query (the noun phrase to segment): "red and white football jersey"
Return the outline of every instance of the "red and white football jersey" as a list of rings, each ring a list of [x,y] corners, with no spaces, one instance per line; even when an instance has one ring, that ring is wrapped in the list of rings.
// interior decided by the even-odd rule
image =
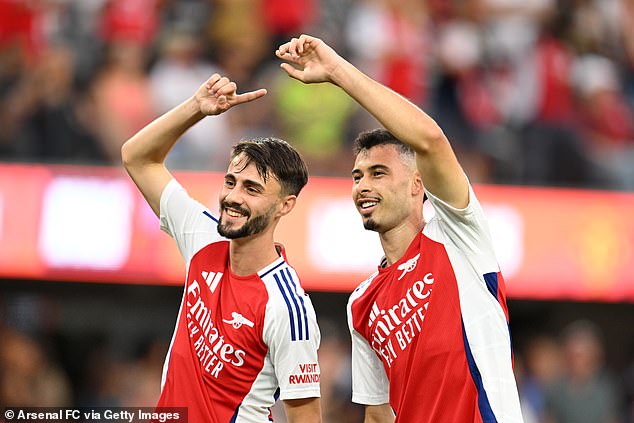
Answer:
[[[352,293],[348,305],[348,321],[352,337],[353,402],[369,405],[390,404],[396,415],[396,422],[431,423],[522,422],[518,393],[512,367],[512,354],[504,283],[495,257],[490,234],[480,205],[470,186],[470,204],[463,210],[454,209],[427,192],[436,214],[414,239],[401,259],[389,266],[380,268]]]
[[[161,195],[161,228],[174,238],[187,265],[187,278],[176,326],[163,371],[161,395],[157,407],[188,407],[188,421],[216,423],[243,422],[271,422],[270,408],[278,398],[285,400],[320,396],[317,354],[320,336],[312,303],[301,287],[296,271],[289,266],[283,256],[253,275],[239,276],[232,273],[229,262],[229,242],[217,234],[217,220],[203,205],[192,199],[176,181],[172,180]]]

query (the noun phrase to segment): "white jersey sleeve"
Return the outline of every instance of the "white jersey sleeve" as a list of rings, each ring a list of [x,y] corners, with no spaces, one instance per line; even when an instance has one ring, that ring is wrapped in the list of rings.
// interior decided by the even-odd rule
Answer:
[[[485,262],[490,271],[499,271],[494,252],[493,244],[487,220],[471,185],[469,185],[469,203],[463,210],[452,207],[429,192],[425,192],[436,214],[425,227],[423,233],[434,240],[451,244],[466,254]]]
[[[283,400],[303,398],[320,397],[320,372],[317,352],[320,342],[320,333],[314,309],[311,300],[299,284],[299,279],[294,269],[284,263],[273,272],[264,277],[269,295],[264,323],[263,339],[269,350],[269,357],[273,365],[280,391],[279,398]]]
[[[379,405],[389,403],[389,382],[384,368],[382,362],[363,336],[354,329],[352,310],[352,304],[365,290],[372,279],[372,277],[359,286],[352,294],[348,302],[347,311],[348,324],[351,335],[352,349],[352,402],[365,405]]]
[[[189,196],[185,189],[173,178],[163,190],[160,200],[160,228],[174,239],[182,256],[187,264],[196,252],[206,245],[223,239],[217,232],[218,219],[203,205]]]

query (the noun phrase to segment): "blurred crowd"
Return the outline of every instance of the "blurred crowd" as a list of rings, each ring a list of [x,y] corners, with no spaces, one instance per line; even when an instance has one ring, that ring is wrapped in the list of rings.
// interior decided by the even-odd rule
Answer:
[[[313,175],[348,176],[352,162],[350,144],[357,133],[378,124],[340,91],[328,85],[305,86],[285,76],[273,53],[279,44],[303,32],[319,36],[363,70],[413,101],[436,118],[450,139],[472,182],[548,185],[634,190],[634,0],[25,0],[0,0],[0,161],[119,165],[121,144],[156,116],[189,97],[210,74],[219,71],[237,82],[240,92],[263,87],[270,91],[263,99],[221,116],[205,120],[187,133],[167,161],[173,169],[225,170],[230,146],[242,138],[268,134],[288,140],[302,152]],[[0,405],[65,406],[152,406],[158,397],[162,364],[169,339],[150,339],[137,345],[135,351],[121,356],[119,349],[84,339],[73,346],[90,345],[90,350],[75,352],[53,335],[44,336],[6,324],[0,319]],[[534,336],[517,352],[515,365],[527,423],[634,423],[634,358],[624,374],[612,375],[606,372],[601,331],[590,322],[578,321],[559,334]],[[320,351],[324,423],[362,422],[362,410],[350,403],[348,334],[340,325],[320,320],[324,337]]]
[[[131,354],[123,355],[106,342],[83,342],[83,351],[75,351],[77,362],[64,366],[53,338],[32,336],[25,331],[0,326],[0,404],[15,407],[154,407],[160,393],[160,379],[167,343],[158,340],[140,341]],[[589,320],[572,321],[558,336],[544,333],[530,337],[528,343],[515,353],[515,370],[525,423],[634,423],[634,358],[622,374],[616,375],[610,372],[605,362],[605,352],[601,329]],[[319,351],[323,423],[362,423],[364,407],[351,403],[351,375],[348,336],[337,323],[321,318],[322,341]],[[276,423],[286,422],[282,405],[277,403],[272,412]],[[87,354],[79,359],[81,353]]]
[[[327,85],[305,86],[284,76],[273,53],[279,44],[303,32],[319,36],[363,70],[413,101],[437,119],[451,140],[462,163],[473,182],[634,189],[634,69],[634,0],[75,0],[0,0],[0,160],[64,162],[118,165],[120,144],[152,119],[187,98],[212,72],[220,72],[235,80],[242,91],[263,87],[270,89],[266,98],[214,119],[207,119],[189,132],[168,159],[171,168],[224,170],[229,146],[242,138],[258,135],[274,135],[288,140],[303,152],[313,175],[347,176],[351,165],[350,142],[358,131],[378,125],[337,89]]]
[[[578,320],[569,324],[558,337],[544,334],[532,337],[522,352],[523,356],[515,361],[515,371],[525,423],[617,423],[634,421],[634,398],[633,383],[634,359],[623,376],[611,374],[605,367],[605,353],[602,333],[598,326],[588,320]]]

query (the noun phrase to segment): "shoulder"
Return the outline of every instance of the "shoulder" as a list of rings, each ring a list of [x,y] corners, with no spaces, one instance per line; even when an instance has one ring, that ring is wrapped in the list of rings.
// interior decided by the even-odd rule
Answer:
[[[172,203],[177,203],[172,207],[181,207],[185,204],[193,200],[189,195],[184,187],[175,179],[171,179],[165,187],[161,193],[160,202],[161,209],[163,209],[167,212],[171,208],[167,207]]]
[[[357,286],[349,296],[348,305],[350,305],[364,294],[368,288],[379,274],[378,269],[366,279]]]
[[[422,232],[432,240],[445,244],[454,244],[460,249],[475,252],[482,249],[483,243],[488,247],[491,242],[491,236],[488,222],[483,209],[471,185],[469,185],[469,203],[465,208],[461,209],[454,208],[428,193],[428,197],[433,209],[429,210],[430,215]]]
[[[469,182],[468,189],[468,197],[469,195],[468,204],[463,208],[457,208],[449,204],[437,197],[431,192],[426,191],[426,195],[436,214],[439,214],[446,218],[445,214],[453,215],[456,218],[464,217],[473,213],[476,209],[480,207],[480,204],[472,185]]]
[[[282,259],[279,263],[259,276],[265,284],[268,295],[268,299],[266,307],[264,336],[267,343],[278,342],[282,339],[289,341],[319,340],[319,330],[316,323],[316,315],[310,298],[303,289],[296,271]]]
[[[212,214],[208,208],[190,196],[186,190],[173,178],[166,186],[161,194],[160,203],[160,211],[159,215],[161,228],[162,229],[172,235],[180,233],[186,234],[194,232],[209,231],[213,234],[213,238],[222,238],[217,233],[216,229],[218,222],[218,218]]]
[[[280,259],[258,273],[267,289],[271,306],[285,308],[289,306],[293,306],[295,303],[309,301],[307,296],[301,284],[300,278],[294,268],[289,265],[282,257]]]

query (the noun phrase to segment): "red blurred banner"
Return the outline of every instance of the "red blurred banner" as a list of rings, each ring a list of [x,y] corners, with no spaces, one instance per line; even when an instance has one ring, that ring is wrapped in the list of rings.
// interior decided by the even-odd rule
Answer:
[[[0,278],[144,284],[182,284],[184,277],[184,265],[171,238],[159,230],[157,219],[122,169],[93,167],[20,165],[4,164],[0,166]],[[612,192],[478,185],[475,190],[488,216],[499,260],[511,298],[619,301],[634,302],[634,194]],[[364,230],[350,198],[351,182],[344,178],[313,177],[300,196],[295,210],[281,221],[276,238],[287,247],[289,261],[296,267],[306,289],[348,292],[374,271],[382,255],[377,235]],[[223,176],[215,173],[176,172],[176,176],[193,197],[217,211],[217,192]]]

